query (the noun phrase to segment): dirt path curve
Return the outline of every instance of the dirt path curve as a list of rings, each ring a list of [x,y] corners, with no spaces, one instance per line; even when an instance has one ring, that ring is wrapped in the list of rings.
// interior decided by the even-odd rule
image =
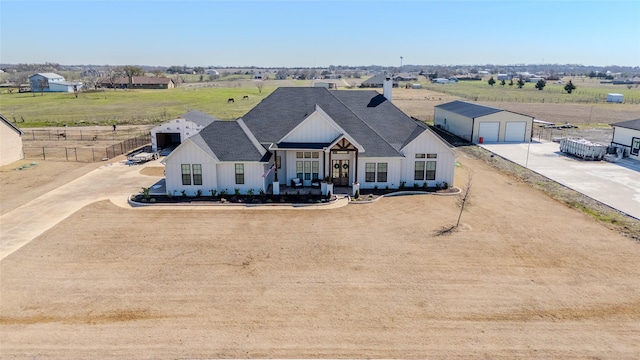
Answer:
[[[109,199],[118,205],[125,203],[128,195],[139,191],[142,186],[150,186],[161,178],[140,174],[140,168],[155,164],[151,162],[138,166],[130,166],[122,162],[107,164],[96,169],[11,211],[0,216],[0,261],[72,214],[87,205],[100,200]]]

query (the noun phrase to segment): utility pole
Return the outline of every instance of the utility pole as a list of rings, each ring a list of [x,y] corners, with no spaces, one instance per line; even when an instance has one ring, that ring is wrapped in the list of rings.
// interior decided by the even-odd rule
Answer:
[[[400,56],[400,70],[402,70],[403,60],[403,56]]]

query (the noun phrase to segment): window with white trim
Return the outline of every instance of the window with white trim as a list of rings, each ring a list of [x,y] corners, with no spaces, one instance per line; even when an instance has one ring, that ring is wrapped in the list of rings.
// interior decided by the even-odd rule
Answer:
[[[388,163],[365,163],[365,182],[387,182],[387,175]]]
[[[238,184],[244,184],[244,164],[235,164],[235,183]]]
[[[191,168],[189,164],[181,164],[182,184],[183,185],[191,185]]]

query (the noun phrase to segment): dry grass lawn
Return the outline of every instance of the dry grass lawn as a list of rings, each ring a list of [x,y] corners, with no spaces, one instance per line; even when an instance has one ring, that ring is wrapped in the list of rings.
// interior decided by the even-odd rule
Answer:
[[[534,190],[500,174],[482,162],[460,154],[456,185],[464,184],[467,171],[473,171],[473,206],[463,214],[461,230],[447,236],[434,236],[435,231],[456,221],[455,197],[417,196],[385,198],[375,203],[322,210],[275,210],[271,211],[190,209],[121,209],[108,202],[93,203],[0,262],[0,340],[2,358],[40,359],[135,358],[171,359],[182,358],[298,358],[317,357],[495,359],[532,358],[568,358],[635,359],[640,353],[640,244],[622,236]]]

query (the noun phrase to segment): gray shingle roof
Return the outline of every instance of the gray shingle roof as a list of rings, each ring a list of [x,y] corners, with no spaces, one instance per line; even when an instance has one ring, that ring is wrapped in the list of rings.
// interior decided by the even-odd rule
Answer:
[[[190,139],[200,146],[204,144],[211,150],[220,161],[263,161],[263,156],[246,134],[242,129],[237,121],[215,121],[195,135]]]
[[[247,126],[261,143],[276,143],[315,111],[316,104],[325,112],[356,141],[366,150],[361,155],[365,157],[384,157],[403,156],[398,152],[406,139],[415,129],[416,123],[375,91],[330,91],[324,88],[286,88],[279,88],[246,114],[243,119]]]
[[[634,119],[636,120],[632,120],[615,123],[612,123],[611,126],[626,128],[636,130],[640,130],[640,119]]]
[[[181,115],[181,118],[203,126],[207,126],[216,121],[221,120],[212,116],[197,110],[193,110]]]
[[[500,112],[504,110],[487,106],[480,105],[458,100],[455,101],[439,105],[435,107],[442,109],[458,114],[471,118],[474,118]]]

